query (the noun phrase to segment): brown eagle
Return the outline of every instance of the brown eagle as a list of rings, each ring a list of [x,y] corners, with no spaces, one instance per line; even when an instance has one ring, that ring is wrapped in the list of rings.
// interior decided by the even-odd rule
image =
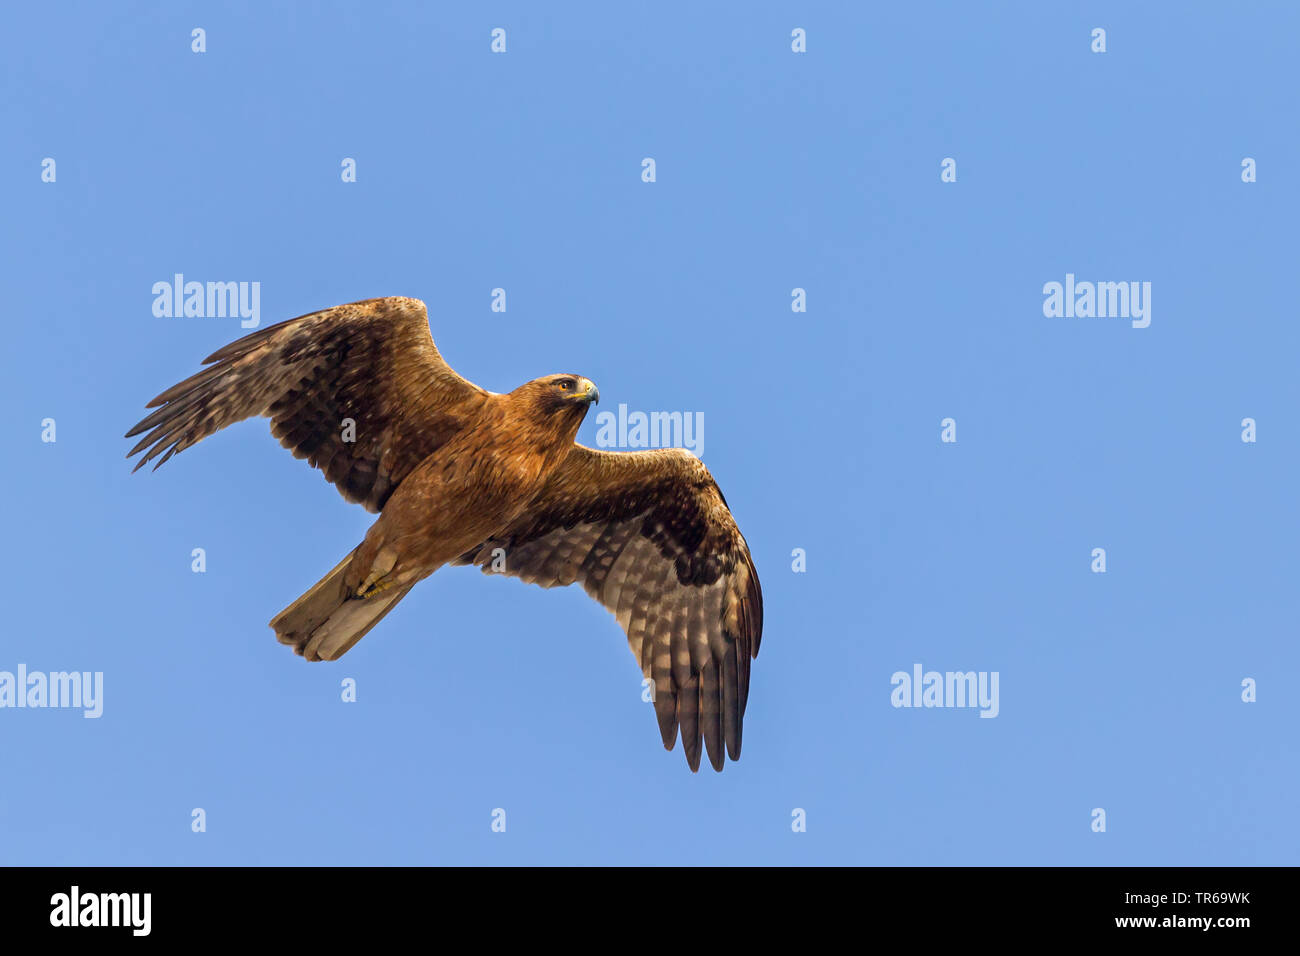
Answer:
[[[145,452],[135,469],[160,456],[156,466],[230,423],[265,415],[281,444],[322,471],[346,499],[380,514],[357,549],[270,622],[279,640],[310,661],[337,660],[376,625],[415,584],[445,564],[474,564],[546,587],[578,583],[616,616],[645,677],[653,683],[654,705],[665,749],[673,749],[679,729],[689,767],[699,769],[702,739],[714,770],[739,757],[752,658],[758,653],[762,627],[762,595],[751,555],[716,482],[702,463],[681,448],[611,454],[574,443],[576,432],[599,392],[590,380],[573,374],[546,375],[504,394],[491,393],[462,378],[443,360],[432,339],[425,305],[415,298],[391,297],[361,301],[301,316],[247,335],[204,359],[206,368],[148,402],[155,410],[125,434],[147,433],[127,455]]]

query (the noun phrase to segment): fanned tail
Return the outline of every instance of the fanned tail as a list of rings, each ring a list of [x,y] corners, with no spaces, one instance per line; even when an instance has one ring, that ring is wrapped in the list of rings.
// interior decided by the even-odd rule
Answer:
[[[344,577],[355,553],[355,549],[311,588],[270,621],[279,641],[294,648],[295,653],[310,661],[335,660],[342,656],[374,627],[410,590],[410,585],[379,592],[368,598],[358,598],[348,593],[344,583]]]

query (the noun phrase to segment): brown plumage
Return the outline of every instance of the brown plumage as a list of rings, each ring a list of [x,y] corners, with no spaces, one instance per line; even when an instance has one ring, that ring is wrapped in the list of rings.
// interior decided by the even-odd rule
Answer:
[[[751,556],[716,483],[703,464],[680,448],[613,454],[575,444],[577,429],[599,394],[591,382],[576,375],[548,375],[503,394],[490,393],[461,378],[444,362],[431,339],[425,307],[419,300],[394,297],[353,303],[279,323],[237,340],[203,361],[209,367],[151,400],[154,411],[126,434],[146,433],[127,457],[144,452],[137,468],[157,458],[156,466],[224,426],[254,416],[270,417],[272,434],[295,455],[321,470],[346,499],[381,513],[360,544],[326,576],[270,622],[280,640],[311,661],[338,659],[380,621],[416,583],[445,564],[473,564],[549,588],[577,583],[618,618],[644,676],[654,684],[654,705],[665,747],[671,750],[680,731],[688,764],[698,770],[703,746],[715,770],[739,757],[751,659],[757,655],[762,629],[762,596]]]

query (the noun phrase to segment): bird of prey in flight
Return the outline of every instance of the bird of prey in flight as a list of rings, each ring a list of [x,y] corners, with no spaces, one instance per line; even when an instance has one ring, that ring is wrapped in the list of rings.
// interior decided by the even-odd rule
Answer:
[[[441,357],[432,339],[425,305],[415,298],[389,297],[352,303],[298,317],[249,334],[203,360],[208,367],[157,396],[146,407],[156,409],[126,434],[146,433],[129,453],[160,464],[227,425],[255,416],[269,417],[272,433],[295,457],[307,459],[348,500],[379,514],[360,544],[323,578],[269,622],[279,640],[310,661],[337,660],[376,625],[415,584],[444,565],[476,565],[546,587],[578,584],[617,617],[644,676],[653,683],[654,706],[665,749],[673,749],[679,730],[689,767],[698,770],[702,744],[715,771],[739,757],[752,658],[758,653],[762,628],[762,592],[748,548],[708,468],[682,448],[610,453],[575,444],[577,429],[599,394],[593,382],[574,374],[547,375],[504,394],[490,393],[459,376]]]

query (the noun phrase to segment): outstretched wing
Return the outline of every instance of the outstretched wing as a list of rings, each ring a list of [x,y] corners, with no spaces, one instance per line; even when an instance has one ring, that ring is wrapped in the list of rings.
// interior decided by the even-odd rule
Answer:
[[[581,582],[587,593],[616,615],[645,677],[654,682],[654,704],[665,748],[672,750],[679,730],[691,770],[699,768],[702,738],[714,770],[722,770],[725,749],[735,761],[739,756],[752,657],[757,656],[762,630],[762,593],[749,551],[715,481],[702,463],[680,448],[630,453],[603,452],[576,445],[523,517],[505,532],[461,556],[455,563],[482,565],[485,572],[494,572],[493,551],[504,548],[504,573],[547,588]]]
[[[490,394],[459,376],[443,360],[432,341],[425,304],[415,298],[389,297],[347,304],[285,321],[245,336],[210,355],[203,364],[211,366],[167,390],[147,404],[155,410],[125,434],[127,438],[148,431],[127,456],[145,452],[135,469],[162,455],[155,466],[226,426],[254,416],[270,417],[272,434],[295,455],[321,470],[346,499],[377,512],[405,476],[475,416]]]

